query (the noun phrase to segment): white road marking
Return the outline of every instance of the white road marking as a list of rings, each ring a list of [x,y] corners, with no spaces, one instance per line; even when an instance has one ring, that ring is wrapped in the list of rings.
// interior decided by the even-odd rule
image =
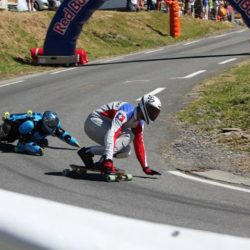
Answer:
[[[226,34],[224,34],[213,37],[215,38],[219,38],[224,37],[230,34],[228,33]]]
[[[54,72],[50,73],[51,75],[58,74],[63,72],[68,71],[75,69],[75,67],[71,68],[69,68],[61,70]]]
[[[247,189],[230,185],[224,184],[218,182],[205,179],[197,177],[192,176],[178,171],[167,171],[171,174],[188,179],[196,181],[201,182],[208,184],[225,188],[233,190],[235,190],[243,192],[250,193],[250,189]]]
[[[241,33],[246,31],[248,29],[244,29],[242,30],[231,32],[232,33]]]
[[[207,71],[205,70],[200,70],[198,71],[197,71],[188,75],[181,77],[173,77],[168,79],[186,79],[191,78],[198,75],[203,73]]]
[[[119,57],[111,59],[110,59],[99,61],[102,63],[110,62],[120,60],[125,58],[123,57]]]
[[[158,88],[154,90],[146,94],[154,95],[164,90],[166,88]],[[140,97],[136,99],[138,101],[142,98]]]
[[[162,48],[160,49],[153,50],[145,52],[144,53],[144,54],[148,54],[161,51],[164,49]]]
[[[22,241],[23,250],[26,242],[47,249],[59,250],[64,249],[97,249],[104,250],[111,247],[107,247],[112,245],[116,250],[136,250],[140,249],[149,250],[154,249],[161,250],[170,249],[175,250],[179,249],[194,250],[236,250],[234,249],[246,250],[250,249],[250,239],[203,231],[139,220],[118,216],[65,204],[3,190],[0,190],[0,198],[1,202],[0,211],[0,232],[8,233],[8,240],[12,236]]]
[[[0,88],[3,87],[16,84],[19,83],[24,82],[24,80],[20,80],[18,81],[17,81],[5,84],[1,85],[0,84]]]
[[[220,65],[224,64],[237,60],[237,58],[232,58],[218,63],[219,64],[222,64]]]
[[[136,82],[134,83],[139,82],[148,82],[151,80],[146,79],[148,80],[130,80],[123,82],[126,83],[133,83]]]
[[[190,45],[196,43],[200,41],[201,40],[195,40],[197,41],[193,41],[185,43],[184,46]]]

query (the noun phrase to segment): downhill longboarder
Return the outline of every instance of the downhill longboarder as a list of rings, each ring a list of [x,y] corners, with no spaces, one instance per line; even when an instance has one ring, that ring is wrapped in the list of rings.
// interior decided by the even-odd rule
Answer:
[[[101,163],[102,171],[106,174],[115,174],[119,171],[113,163],[113,158],[125,158],[129,156],[131,152],[130,144],[133,142],[135,151],[138,161],[139,161],[143,171],[148,175],[160,175],[160,173],[150,168],[148,164],[143,137],[144,122],[148,124],[156,120],[161,110],[161,102],[158,97],[150,95],[144,95],[141,99],[137,106],[127,102],[119,102],[117,101],[106,104],[97,109],[90,114],[86,120],[84,128],[89,138],[99,144],[94,146],[81,148],[78,152],[78,154],[84,163],[84,165],[90,167],[90,168],[95,166],[93,159],[94,155],[103,155]]]

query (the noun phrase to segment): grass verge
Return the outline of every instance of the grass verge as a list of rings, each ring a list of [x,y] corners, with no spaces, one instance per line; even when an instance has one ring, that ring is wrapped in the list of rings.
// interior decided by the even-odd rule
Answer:
[[[232,148],[250,152],[250,74],[249,76],[250,68],[250,61],[241,63],[217,77],[206,80],[201,84],[198,90],[198,98],[191,103],[186,109],[179,113],[178,117],[181,121],[195,126],[201,131],[205,131],[209,133],[217,133],[216,140],[220,143],[228,144]],[[224,129],[226,128],[230,128],[232,129]],[[232,128],[237,128],[236,130]]]

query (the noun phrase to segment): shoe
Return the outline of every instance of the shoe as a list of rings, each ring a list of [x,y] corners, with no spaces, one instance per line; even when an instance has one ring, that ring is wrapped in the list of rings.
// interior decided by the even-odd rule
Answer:
[[[82,160],[85,165],[85,166],[90,167],[94,167],[94,163],[93,159],[94,155],[89,152],[86,152],[90,149],[88,148],[83,147],[82,149],[81,149],[77,152],[79,156]]]
[[[48,144],[48,139],[44,138],[45,139],[41,139],[37,144],[41,147],[43,148],[48,147],[49,143]]]
[[[113,165],[113,161],[108,159],[109,160],[105,160],[103,163],[103,170],[105,174],[113,174],[117,173],[117,168]]]

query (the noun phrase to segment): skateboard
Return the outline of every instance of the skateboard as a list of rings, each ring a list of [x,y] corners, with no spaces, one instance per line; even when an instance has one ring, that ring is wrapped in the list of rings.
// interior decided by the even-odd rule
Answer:
[[[108,174],[104,173],[102,168],[99,166],[90,167],[77,165],[71,164],[70,167],[72,169],[64,169],[62,172],[63,176],[70,177],[77,176],[81,176],[86,175],[89,171],[92,172],[97,172],[101,174],[107,182],[118,182],[123,180],[126,181],[131,181],[133,178],[132,174],[128,174],[124,171],[126,170],[119,169],[118,168],[116,173]]]

